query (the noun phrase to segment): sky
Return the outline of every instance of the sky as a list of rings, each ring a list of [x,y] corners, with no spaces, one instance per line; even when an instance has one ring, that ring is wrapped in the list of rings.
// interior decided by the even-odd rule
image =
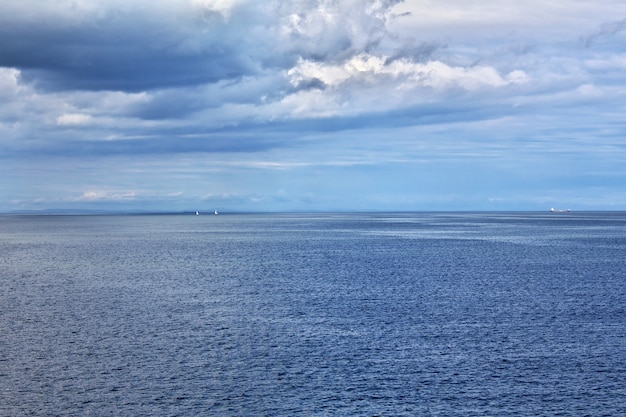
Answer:
[[[626,3],[621,0],[499,0],[265,0],[0,0],[0,213],[23,210],[260,211],[310,211],[549,210],[626,210]]]

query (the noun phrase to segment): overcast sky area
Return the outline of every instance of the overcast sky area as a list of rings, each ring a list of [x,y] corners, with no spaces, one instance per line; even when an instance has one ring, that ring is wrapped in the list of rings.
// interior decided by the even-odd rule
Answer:
[[[626,210],[626,2],[619,0],[492,1],[478,0],[266,0],[0,0],[0,211],[55,209],[250,211],[333,210],[547,210],[551,207],[576,210]]]

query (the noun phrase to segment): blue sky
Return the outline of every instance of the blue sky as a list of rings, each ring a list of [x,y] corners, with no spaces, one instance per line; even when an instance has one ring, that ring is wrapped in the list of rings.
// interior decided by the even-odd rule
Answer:
[[[290,210],[546,210],[552,207],[579,210],[626,210],[626,2],[614,0],[514,1],[332,0],[145,0],[22,0],[0,2],[0,211],[58,209],[275,211]]]

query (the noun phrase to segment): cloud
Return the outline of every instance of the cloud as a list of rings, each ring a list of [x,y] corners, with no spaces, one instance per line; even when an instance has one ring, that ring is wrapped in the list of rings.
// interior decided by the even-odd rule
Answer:
[[[6,99],[13,98],[18,92],[20,88],[19,82],[20,76],[20,71],[14,68],[0,68],[0,97]]]
[[[289,2],[218,1],[168,2],[84,2],[58,1],[52,6],[41,7],[39,2],[26,0],[19,5],[3,4],[0,9],[0,58],[0,66],[20,68],[25,79],[45,89],[120,90],[131,92],[203,84],[252,76],[269,67],[288,67],[300,57],[307,59],[343,58],[378,45],[386,35],[385,22],[395,1]]]
[[[221,21],[204,21],[201,9],[175,6],[177,2],[157,2],[153,6],[143,1],[126,5],[121,2],[96,2],[91,8],[80,1],[77,11],[74,2],[56,2],[54,7],[39,8],[39,2],[25,1],[23,6],[3,5],[0,9],[4,18],[0,18],[0,44],[0,66],[21,68],[24,78],[46,89],[59,90],[67,89],[139,91],[167,86],[189,85],[236,77],[256,71],[244,51],[237,46],[246,43],[236,28]],[[27,11],[29,5],[35,11]]]
[[[63,126],[71,126],[84,125],[88,124],[92,121],[92,117],[90,115],[82,114],[63,114],[57,118],[57,124]]]
[[[341,114],[350,115],[360,112],[384,111],[400,107],[409,107],[431,98],[433,93],[443,93],[448,90],[455,89],[470,91],[525,84],[529,81],[529,76],[522,70],[515,70],[503,75],[491,66],[476,66],[468,67],[452,66],[440,61],[415,62],[409,59],[388,60],[386,56],[377,56],[366,54],[360,54],[338,64],[302,60],[287,73],[293,86],[318,84],[324,88],[301,91],[286,97],[283,101],[292,109],[294,115],[302,116],[327,117]],[[381,103],[379,99],[383,94],[386,102]]]
[[[362,1],[350,0],[340,2],[324,0],[317,2],[310,2],[310,7],[302,7],[305,3],[296,3],[296,7],[281,9],[288,12],[280,19],[282,24],[280,29],[281,39],[285,44],[287,51],[305,59],[322,60],[341,60],[364,51],[368,52],[380,46],[388,35],[387,24],[392,17],[392,7],[402,2],[395,0]]]
[[[541,0],[528,0],[523,2],[512,0],[504,0],[496,2],[488,2],[481,0],[449,0],[438,2],[426,2],[419,0],[407,0],[396,7],[395,12],[404,16],[393,23],[396,33],[406,36],[414,36],[418,32],[423,38],[436,39],[446,39],[451,42],[479,46],[486,46],[517,39],[534,42],[576,42],[581,35],[596,30],[598,23],[620,17],[626,16],[626,5],[620,0],[603,0],[599,3],[571,0],[546,2]]]
[[[137,196],[136,192],[130,191],[117,192],[113,191],[97,191],[92,190],[88,191],[85,191],[81,196],[74,199],[74,201],[104,201],[108,200],[112,201],[129,200],[134,200]]]
[[[0,195],[24,204],[55,189],[65,197],[45,200],[97,204],[189,200],[203,195],[242,206],[253,201],[304,205],[316,200],[336,203],[347,195],[367,199],[369,184],[379,185],[380,201],[389,198],[390,183],[413,189],[408,177],[429,185],[432,194],[474,171],[485,178],[525,178],[523,162],[560,184],[551,171],[581,166],[580,155],[595,156],[597,161],[618,160],[622,153],[626,61],[620,42],[625,28],[626,2],[603,0],[601,4],[571,0],[548,2],[453,0],[437,3],[414,0],[271,0],[262,2],[250,0],[60,0],[53,2],[27,0],[0,3]],[[511,201],[504,191],[486,189],[485,194]],[[464,190],[448,186],[446,195],[462,195]],[[420,201],[422,190],[402,201]],[[618,180],[623,178],[618,164],[613,162]],[[337,194],[323,198],[324,187]],[[598,172],[590,163],[586,172]]]
[[[626,29],[626,18],[618,21],[613,21],[602,24],[599,29],[595,32],[583,38],[582,41],[585,47],[591,47],[595,43],[601,39],[611,37],[625,31]]]

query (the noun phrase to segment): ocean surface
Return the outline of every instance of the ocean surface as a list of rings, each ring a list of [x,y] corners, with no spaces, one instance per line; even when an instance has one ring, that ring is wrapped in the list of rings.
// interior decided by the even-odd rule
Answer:
[[[0,216],[0,416],[610,416],[626,416],[626,212],[572,213],[474,213],[266,214],[72,216]]]

